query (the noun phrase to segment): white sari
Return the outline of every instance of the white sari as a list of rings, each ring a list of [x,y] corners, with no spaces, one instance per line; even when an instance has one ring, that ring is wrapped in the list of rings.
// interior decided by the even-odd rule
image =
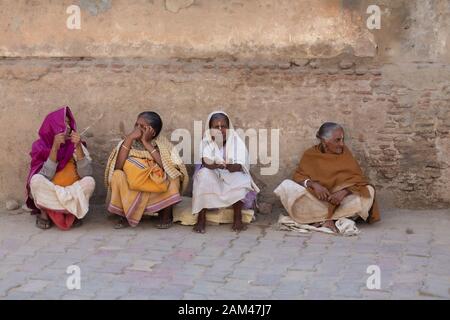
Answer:
[[[224,148],[219,147],[214,141],[209,130],[206,130],[200,145],[200,152],[201,158],[206,158],[215,163],[240,164],[243,170],[239,172],[230,172],[225,169],[217,169],[213,170],[203,167],[194,175],[193,184],[193,189],[192,210],[193,214],[197,214],[203,209],[226,208],[245,198],[248,192],[252,191],[259,192],[259,189],[254,182],[250,174],[250,166],[248,152],[244,142],[234,130],[229,116],[224,111],[216,111],[209,114],[206,124],[208,127],[211,118],[214,114],[219,113],[225,114],[229,120],[229,128],[227,132],[227,140]]]

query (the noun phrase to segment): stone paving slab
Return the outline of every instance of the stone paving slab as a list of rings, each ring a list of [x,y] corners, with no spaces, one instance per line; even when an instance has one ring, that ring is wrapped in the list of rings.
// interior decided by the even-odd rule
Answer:
[[[113,220],[105,214],[105,207],[96,205],[92,208],[82,227],[66,232],[55,229],[41,230],[34,226],[34,218],[27,213],[0,211],[0,299],[236,299],[450,299],[450,210],[425,211],[395,210],[384,212],[382,221],[374,225],[360,224],[361,234],[355,237],[343,237],[318,233],[303,234],[278,230],[276,220],[281,211],[277,209],[270,215],[258,215],[247,231],[239,233],[232,232],[229,225],[208,225],[206,234],[195,234],[190,227],[175,224],[170,230],[157,230],[155,218],[146,217],[138,227],[119,230],[113,229]],[[72,275],[66,272],[71,264],[80,267],[80,289],[69,290],[65,284]],[[378,266],[380,271],[380,289],[367,288],[369,266]]]

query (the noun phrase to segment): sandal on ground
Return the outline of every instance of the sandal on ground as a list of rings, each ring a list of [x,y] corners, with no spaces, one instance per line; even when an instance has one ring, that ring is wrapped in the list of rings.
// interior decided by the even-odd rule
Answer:
[[[50,220],[48,219],[44,219],[39,216],[37,216],[36,219],[36,226],[39,228],[44,230],[47,229],[51,228],[52,224]]]
[[[165,223],[159,223],[155,226],[159,229],[169,229],[173,224],[172,220],[171,222]]]

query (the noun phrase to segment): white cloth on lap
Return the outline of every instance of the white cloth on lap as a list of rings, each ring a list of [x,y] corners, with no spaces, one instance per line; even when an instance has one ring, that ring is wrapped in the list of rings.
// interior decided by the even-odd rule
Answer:
[[[89,209],[89,200],[95,188],[95,180],[91,177],[85,177],[71,185],[66,187],[62,187],[54,184],[41,174],[35,174],[31,179],[30,184],[31,194],[37,207],[58,211],[67,211],[75,216],[79,219],[83,218],[87,213]]]
[[[227,171],[227,173],[220,176],[213,170],[205,168],[201,168],[194,177],[193,200],[192,210],[193,214],[199,213],[204,208],[208,209],[228,207],[241,200],[244,199],[247,193],[252,190],[251,183],[251,179],[249,175],[242,172],[235,172],[231,173]]]

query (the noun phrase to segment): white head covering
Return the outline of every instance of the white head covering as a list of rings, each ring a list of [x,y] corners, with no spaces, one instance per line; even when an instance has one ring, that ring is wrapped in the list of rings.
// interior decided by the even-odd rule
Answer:
[[[216,163],[241,164],[244,173],[249,175],[252,180],[252,186],[257,193],[259,189],[256,185],[251,177],[250,170],[250,162],[248,152],[245,143],[234,129],[230,118],[226,112],[222,111],[215,111],[210,113],[206,122],[206,129],[200,147],[200,157],[210,159]],[[210,121],[213,115],[218,113],[224,115],[228,118],[229,126],[227,132],[225,148],[225,154],[223,153],[223,149],[220,149],[216,142],[212,139],[211,132],[209,128]],[[216,169],[220,171],[223,169]]]
[[[215,161],[215,163],[231,163],[240,164],[248,170],[250,169],[250,163],[247,149],[244,142],[234,129],[233,125],[228,114],[222,111],[215,111],[210,113],[206,122],[206,128],[200,149],[200,155],[205,158]],[[211,131],[209,128],[210,120],[214,114],[223,114],[228,118],[229,126],[227,133],[225,148],[225,155],[218,145],[213,139],[211,135]]]

